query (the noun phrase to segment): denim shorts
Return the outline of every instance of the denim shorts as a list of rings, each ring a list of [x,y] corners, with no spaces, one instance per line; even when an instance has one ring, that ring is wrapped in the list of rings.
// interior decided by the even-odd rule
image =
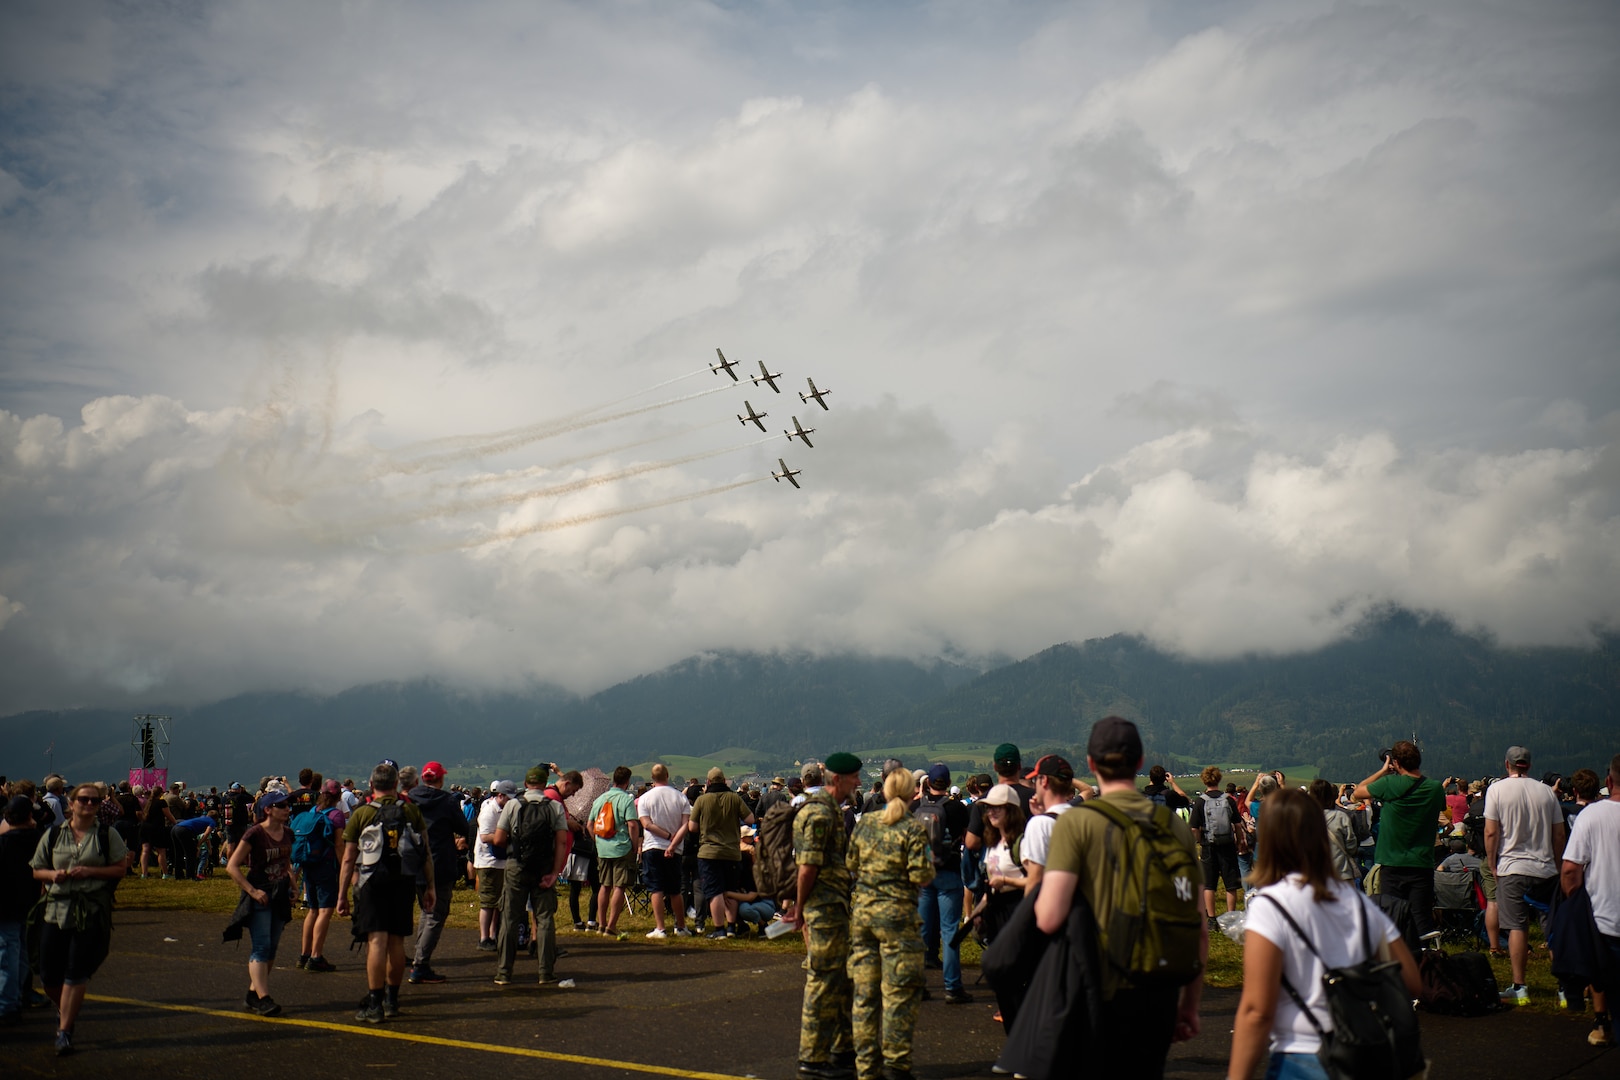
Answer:
[[[246,923],[252,946],[249,958],[249,962],[273,963],[281,934],[287,922],[276,917],[271,905],[262,905],[254,902],[252,912]]]
[[[308,865],[304,871],[304,891],[305,901],[311,909],[319,910],[336,907],[338,898],[338,873],[336,867],[322,865]]]

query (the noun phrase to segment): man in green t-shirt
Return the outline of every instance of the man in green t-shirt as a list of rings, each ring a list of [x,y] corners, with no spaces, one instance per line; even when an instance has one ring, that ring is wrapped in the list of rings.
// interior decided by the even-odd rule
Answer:
[[[1412,741],[1395,741],[1381,768],[1358,785],[1353,795],[1358,799],[1377,799],[1382,805],[1375,860],[1380,865],[1379,894],[1405,900],[1420,937],[1433,932],[1435,848],[1442,811],[1450,816],[1441,784],[1421,774],[1421,751]]]
[[[638,883],[641,828],[633,797],[628,790],[632,774],[628,766],[615,767],[612,777],[613,786],[594,801],[590,813],[591,827],[595,838],[600,889],[598,899],[599,922],[601,934],[618,937],[618,918],[626,904],[626,890]],[[605,822],[604,807],[611,805],[613,831],[604,837],[597,824]]]
[[[1103,973],[1102,1035],[1091,1040],[1084,1051],[1089,1071],[1151,1077],[1161,1077],[1170,1044],[1195,1037],[1199,1030],[1198,1010],[1203,982],[1201,974],[1182,986],[1134,986],[1105,962]],[[1036,922],[1044,934],[1064,934],[1076,894],[1084,895],[1100,928],[1111,924],[1116,878],[1128,865],[1108,836],[1119,831],[1105,814],[1081,809],[1062,814],[1053,826],[1045,870],[1035,905]],[[1094,724],[1088,743],[1086,763],[1099,782],[1100,799],[1136,819],[1150,819],[1157,807],[1136,788],[1135,778],[1143,762],[1143,745],[1136,725],[1119,717],[1108,717]],[[1185,849],[1188,863],[1196,868],[1197,858],[1191,831],[1181,817],[1169,815],[1170,830]],[[1199,918],[1198,964],[1202,969],[1208,954],[1208,926]],[[1058,1048],[1058,1060],[1072,1060],[1079,1047]],[[1194,882],[1186,883],[1189,901],[1196,893]]]

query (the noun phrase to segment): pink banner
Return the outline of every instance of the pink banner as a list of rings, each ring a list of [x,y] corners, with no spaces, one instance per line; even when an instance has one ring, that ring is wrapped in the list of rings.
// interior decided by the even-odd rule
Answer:
[[[168,781],[168,768],[142,769],[138,768],[129,770],[129,781],[132,786],[139,785],[149,790],[155,788],[166,788]]]

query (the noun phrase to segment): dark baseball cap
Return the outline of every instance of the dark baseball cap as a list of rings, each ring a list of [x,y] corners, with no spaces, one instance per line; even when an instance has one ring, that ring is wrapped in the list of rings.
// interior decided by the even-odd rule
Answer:
[[[1021,763],[1021,754],[1019,748],[1013,743],[1003,743],[996,747],[993,754],[993,760],[998,765],[1008,765]]]
[[[1070,763],[1060,756],[1054,754],[1041,757],[1032,771],[1026,775],[1026,779],[1033,780],[1038,776],[1043,775],[1057,778],[1063,781],[1072,781],[1074,777],[1074,771]]]
[[[1139,731],[1134,723],[1116,716],[1111,716],[1098,721],[1093,727],[1088,740],[1087,753],[1090,758],[1100,761],[1111,755],[1123,757],[1130,766],[1140,762],[1143,756],[1143,746]]]
[[[943,788],[949,785],[952,775],[950,767],[942,763],[937,763],[929,768],[927,775],[930,785]]]

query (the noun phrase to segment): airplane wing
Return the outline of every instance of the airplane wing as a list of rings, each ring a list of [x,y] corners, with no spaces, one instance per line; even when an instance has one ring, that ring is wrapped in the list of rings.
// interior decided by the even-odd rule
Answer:
[[[732,369],[737,366],[735,362],[728,361],[724,356],[722,351],[717,347],[716,352],[720,362],[718,365],[710,365],[712,371],[717,374],[722,370],[732,378],[734,382],[739,381],[738,377]]]
[[[797,489],[801,489],[799,484],[795,477],[796,477],[797,473],[790,473],[787,477],[788,481]]]
[[[776,385],[774,380],[780,376],[780,373],[774,374],[770,373],[767,368],[764,361],[759,361],[761,376],[753,381],[757,382],[762,382],[769,386],[774,392],[780,393],[779,389]]]

